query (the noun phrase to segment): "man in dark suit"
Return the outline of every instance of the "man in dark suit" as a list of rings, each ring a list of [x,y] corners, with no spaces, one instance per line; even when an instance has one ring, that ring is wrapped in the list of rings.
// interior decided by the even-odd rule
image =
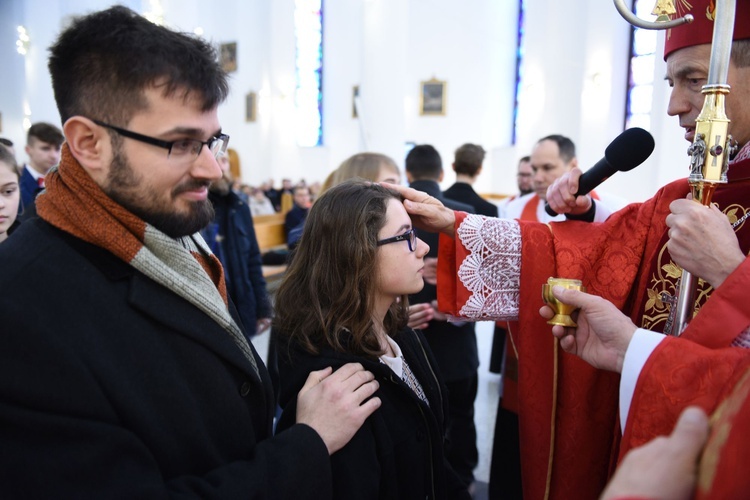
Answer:
[[[50,49],[49,67],[66,138],[59,167],[46,174],[46,190],[36,198],[38,217],[26,222],[0,249],[0,289],[8,292],[0,303],[0,402],[0,489],[6,498],[165,498],[171,496],[202,498],[321,498],[332,493],[330,454],[343,447],[379,404],[371,374],[357,364],[312,372],[298,398],[297,425],[272,437],[274,401],[268,373],[245,335],[233,303],[227,296],[221,265],[197,232],[213,217],[207,186],[222,175],[215,156],[225,151],[229,137],[221,132],[217,109],[230,90],[211,44],[152,23],[120,5],[74,20]],[[29,314],[28,305],[41,302],[45,305]]]
[[[303,225],[311,206],[311,200],[309,188],[305,186],[296,186],[293,191],[293,207],[285,216],[285,229],[288,241],[289,238],[289,233],[294,229]]]
[[[473,189],[473,185],[482,170],[483,162],[485,158],[485,151],[481,146],[468,143],[459,147],[455,152],[454,162],[452,166],[456,174],[456,182],[448,189],[444,192],[444,196],[450,199],[466,203],[474,207],[474,213],[491,217],[498,217],[498,209],[496,205],[484,199]]]
[[[258,333],[262,333],[270,326],[271,316],[271,306],[262,269],[261,255],[249,207],[232,188],[234,180],[230,171],[229,159],[227,155],[219,155],[218,160],[222,170],[222,178],[212,183],[209,192],[209,197],[215,212],[214,220],[202,230],[201,234],[213,252],[219,259],[224,269],[228,295],[236,306],[248,340]]]
[[[473,470],[478,462],[478,453],[476,445],[476,430],[474,422],[474,402],[477,391],[479,363],[474,323],[449,323],[444,315],[435,310],[433,318],[424,332],[448,388],[449,418],[447,429],[449,441],[446,450],[448,461],[466,485],[470,486],[474,479]],[[447,199],[442,193],[438,183],[442,180],[444,173],[439,153],[430,145],[417,145],[408,153],[405,163],[406,175],[411,187],[433,196],[452,209],[473,213],[474,206]],[[436,309],[437,288],[425,281],[424,290],[409,297],[410,304],[429,303]],[[419,232],[419,237],[431,246],[426,258],[437,258],[438,233]]]

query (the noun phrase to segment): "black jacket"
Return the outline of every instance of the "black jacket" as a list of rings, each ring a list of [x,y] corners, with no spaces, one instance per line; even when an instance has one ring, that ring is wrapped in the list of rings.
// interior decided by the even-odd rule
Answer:
[[[438,321],[432,320],[424,331],[426,337],[434,354],[443,376],[448,383],[466,379],[475,375],[479,365],[475,328],[475,323],[467,322],[459,326],[445,321]],[[448,207],[457,210],[473,213],[473,206],[448,199],[442,194],[436,181],[422,181],[411,182],[410,187],[425,192],[439,200]],[[437,298],[436,286],[425,282],[424,288],[416,294],[410,295],[409,300],[410,304],[431,302]],[[438,234],[418,231],[418,236],[431,247],[426,257],[438,257]]]
[[[289,237],[289,233],[295,228],[303,224],[309,212],[309,208],[302,208],[295,204],[289,212],[285,216],[285,229],[287,240]]]
[[[232,190],[224,197],[210,191],[209,198],[215,208],[215,217],[213,222],[200,233],[220,260],[224,268],[227,290],[238,311],[248,337],[252,337],[256,332],[256,325],[258,318],[271,318],[271,307],[266,288],[266,283],[262,273],[261,256],[249,208]]]
[[[300,424],[271,439],[274,404],[268,374],[254,351],[259,370],[257,374],[225,330],[199,309],[103,249],[81,241],[37,218],[24,223],[0,248],[0,290],[8,291],[0,301],[0,444],[0,498],[144,499],[173,497],[210,499],[258,498],[318,499],[330,496],[330,462],[324,442],[311,428]]]
[[[498,206],[481,197],[473,188],[470,184],[462,182],[456,182],[455,184],[442,193],[446,198],[468,204],[474,207],[473,213],[483,215],[490,217],[498,217]]]
[[[281,388],[280,404],[284,410],[277,428],[282,431],[294,423],[296,409],[296,396],[310,372],[332,366],[334,370],[349,362],[358,362],[375,375],[381,386],[375,394],[382,400],[382,406],[371,415],[349,443],[331,457],[334,499],[349,500],[371,499],[396,500],[469,498],[468,492],[445,460],[443,446],[447,407],[445,388],[435,367],[435,362],[423,337],[409,328],[393,337],[400,347],[403,355],[420,383],[430,404],[424,403],[386,364],[350,354],[336,352],[329,348],[323,349],[319,355],[312,355],[295,346],[289,347],[283,337],[278,353]]]

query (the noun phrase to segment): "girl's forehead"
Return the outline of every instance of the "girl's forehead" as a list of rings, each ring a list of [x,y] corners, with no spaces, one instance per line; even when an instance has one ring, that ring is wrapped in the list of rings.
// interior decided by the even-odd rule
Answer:
[[[411,225],[411,220],[402,202],[395,198],[391,198],[388,203],[386,214],[386,225],[396,225],[400,226],[406,224]]]

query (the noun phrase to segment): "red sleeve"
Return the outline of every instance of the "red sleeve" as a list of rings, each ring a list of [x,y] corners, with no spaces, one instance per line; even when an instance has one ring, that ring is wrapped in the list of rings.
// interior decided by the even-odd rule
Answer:
[[[657,436],[670,434],[680,414],[687,406],[694,405],[702,408],[710,415],[726,395],[727,388],[733,386],[741,375],[750,365],[750,350],[739,348],[709,349],[683,338],[667,337],[662,341],[649,358],[639,376],[631,404],[620,451],[620,459],[630,449],[643,444]]]
[[[470,293],[460,282],[458,278],[458,270],[461,264],[468,254],[467,250],[457,237],[452,238],[441,233],[439,237],[438,259],[437,280],[438,278],[437,292],[438,306],[439,310],[458,317],[458,312],[469,298]],[[464,212],[455,211],[455,217],[454,234],[468,214]]]
[[[741,299],[747,294],[747,286],[750,281],[750,259],[747,259],[731,274],[719,288],[715,289],[696,317],[690,322],[681,337],[711,348],[721,348],[729,346],[734,339],[750,325],[750,311],[745,300]]]

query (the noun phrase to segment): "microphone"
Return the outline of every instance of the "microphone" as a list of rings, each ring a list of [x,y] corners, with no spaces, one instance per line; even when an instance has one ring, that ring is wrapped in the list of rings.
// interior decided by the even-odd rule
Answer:
[[[574,196],[580,196],[588,193],[618,171],[629,171],[641,164],[650,156],[654,149],[655,143],[652,134],[641,128],[635,127],[626,130],[613,140],[606,149],[604,157],[597,162],[594,166],[582,174],[579,179],[579,187]],[[556,212],[546,202],[545,211],[551,216],[557,216]]]

